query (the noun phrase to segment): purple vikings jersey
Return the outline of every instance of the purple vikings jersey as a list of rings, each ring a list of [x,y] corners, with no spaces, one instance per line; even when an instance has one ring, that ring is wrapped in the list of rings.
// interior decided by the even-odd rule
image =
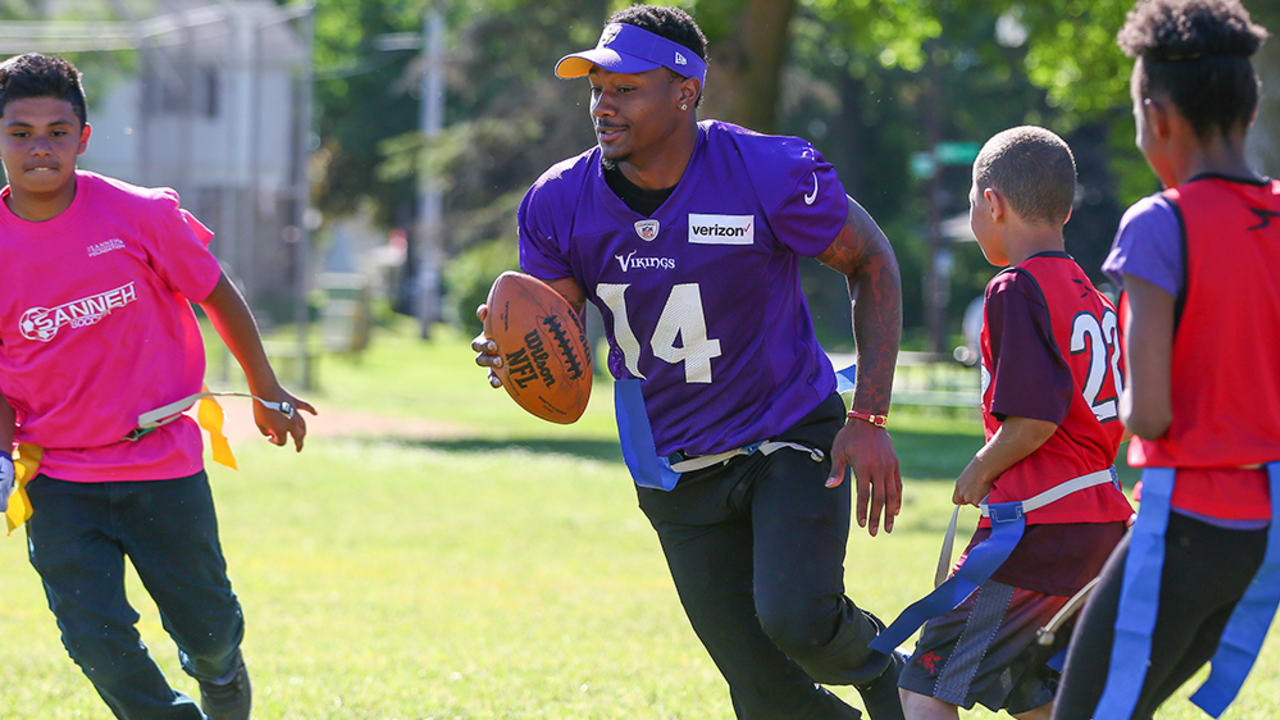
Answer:
[[[602,313],[609,347],[608,366],[614,378],[640,380],[658,454],[710,455],[768,439],[789,428],[836,390],[836,380],[830,362],[816,340],[798,272],[799,256],[817,256],[827,249],[846,221],[849,201],[833,167],[803,138],[763,135],[729,124],[711,120],[699,123],[698,139],[687,169],[665,203],[649,218],[632,211],[605,183],[598,147],[550,167],[527,192],[518,214],[521,269],[544,280],[573,277]]]

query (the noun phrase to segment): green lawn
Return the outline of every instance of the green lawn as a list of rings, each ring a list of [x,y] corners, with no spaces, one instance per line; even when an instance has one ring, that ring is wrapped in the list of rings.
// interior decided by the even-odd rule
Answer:
[[[245,648],[256,692],[256,717],[265,719],[626,718],[731,718],[726,688],[684,619],[652,532],[640,511],[616,446],[607,387],[599,389],[582,421],[568,428],[543,423],[519,411],[502,392],[488,389],[462,338],[443,331],[437,341],[423,344],[406,335],[382,334],[360,362],[328,357],[318,366],[322,390],[309,396],[322,411],[403,418],[403,431],[379,428],[374,436],[315,436],[301,456],[244,438],[235,442],[242,472],[211,469],[231,575],[245,608],[249,628]],[[850,540],[846,579],[850,594],[861,604],[890,616],[928,588],[941,532],[949,515],[950,480],[980,443],[977,418],[961,411],[927,412],[898,408],[893,433],[905,470],[907,495],[897,532],[873,539],[856,532]],[[0,543],[0,679],[0,719],[108,718],[109,714],[63,651],[19,532]],[[1226,718],[1280,718],[1280,645],[1273,636],[1248,687]],[[142,615],[141,631],[172,682],[194,693],[148,599],[131,577],[129,593]],[[1204,717],[1183,699],[1175,699],[1161,718]],[[434,421],[439,433],[421,432],[423,419]],[[229,413],[244,415],[244,406],[228,403]]]

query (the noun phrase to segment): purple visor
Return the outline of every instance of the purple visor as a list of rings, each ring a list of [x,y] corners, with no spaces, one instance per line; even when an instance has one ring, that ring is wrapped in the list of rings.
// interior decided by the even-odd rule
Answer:
[[[554,71],[558,77],[567,79],[586,76],[594,65],[615,73],[634,74],[641,73],[661,67],[665,67],[682,76],[696,78],[705,85],[706,62],[687,47],[628,23],[613,23],[605,27],[595,48],[565,56],[558,61]]]

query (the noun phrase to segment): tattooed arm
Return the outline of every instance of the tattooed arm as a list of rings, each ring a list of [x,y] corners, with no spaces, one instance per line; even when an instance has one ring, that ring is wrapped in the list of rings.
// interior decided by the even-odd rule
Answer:
[[[817,259],[846,276],[853,307],[853,329],[858,355],[857,382],[853,404],[854,409],[874,414],[885,414],[889,411],[891,389],[901,333],[901,287],[899,269],[894,253],[885,235],[866,211],[850,197],[848,219],[834,241]]]
[[[897,261],[886,237],[867,212],[850,198],[848,219],[837,237],[817,259],[846,276],[853,307],[853,331],[858,354],[858,363],[853,409],[872,414],[887,414],[901,331],[901,282]],[[857,484],[857,523],[876,536],[882,510],[886,532],[891,532],[894,520],[900,509],[901,481],[897,457],[887,432],[862,420],[852,419],[839,433],[833,446],[832,474],[827,487],[836,487],[842,482],[845,466],[852,467]]]

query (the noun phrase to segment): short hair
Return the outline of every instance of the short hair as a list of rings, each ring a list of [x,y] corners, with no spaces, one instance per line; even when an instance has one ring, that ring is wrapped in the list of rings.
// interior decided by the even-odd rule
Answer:
[[[995,135],[985,143],[974,163],[973,170],[974,185],[980,190],[991,187],[1005,196],[1013,210],[1024,219],[1059,224],[1067,220],[1074,200],[1076,183],[1076,167],[1072,151],[1062,138],[1045,128],[1027,125],[1008,129]]]
[[[687,48],[705,61],[707,40],[694,19],[685,10],[675,7],[648,5],[635,5],[615,12],[607,20],[605,24],[624,23],[633,25],[677,43]]]
[[[68,101],[83,127],[87,121],[87,112],[81,72],[71,63],[61,57],[44,55],[39,53],[29,53],[11,57],[0,64],[0,116],[8,101],[28,98],[51,97]]]
[[[633,25],[684,46],[706,62],[707,40],[697,23],[685,10],[675,7],[648,5],[635,5],[615,12],[608,19],[605,24],[624,23]],[[687,77],[668,69],[673,77],[681,78]],[[694,107],[701,105],[702,96],[701,91]]]
[[[1141,96],[1165,95],[1187,120],[1198,138],[1209,139],[1215,130],[1226,133],[1249,124],[1257,107],[1260,85],[1250,59],[1268,36],[1266,29],[1254,22],[1239,0],[1141,0],[1129,12],[1124,25],[1117,35],[1117,43],[1126,54],[1141,60],[1134,76]]]

